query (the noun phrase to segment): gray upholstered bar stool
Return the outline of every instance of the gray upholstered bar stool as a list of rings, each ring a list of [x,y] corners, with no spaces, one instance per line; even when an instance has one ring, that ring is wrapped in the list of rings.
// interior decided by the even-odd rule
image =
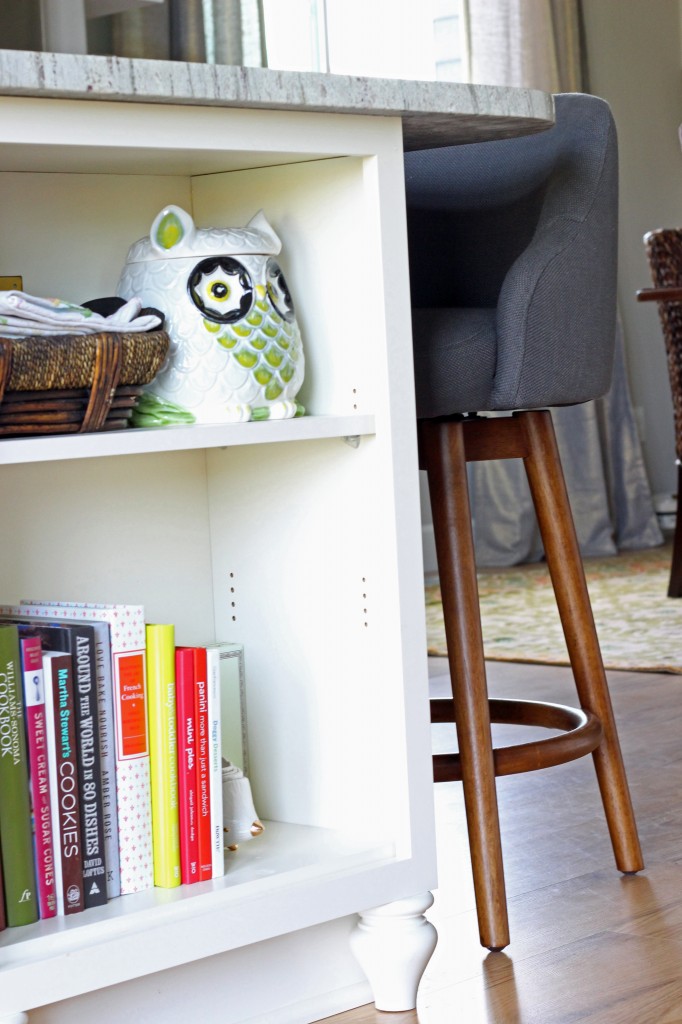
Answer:
[[[528,137],[411,153],[405,159],[416,384],[421,463],[428,475],[454,699],[432,702],[432,721],[456,721],[459,754],[434,756],[435,781],[459,779],[463,782],[481,941],[490,950],[506,947],[509,936],[495,776],[551,766],[592,752],[617,866],[622,872],[635,872],[644,867],[603,665],[548,406],[579,404],[602,395],[609,387],[615,334],[617,147],[614,125],[607,104],[591,95],[568,94],[556,96],[556,124],[549,131]],[[488,701],[466,470],[467,461],[522,457],[526,469],[577,689],[580,709],[520,701]],[[540,741],[492,750],[490,721],[540,724],[563,731]],[[487,418],[478,414],[492,411],[512,414]]]

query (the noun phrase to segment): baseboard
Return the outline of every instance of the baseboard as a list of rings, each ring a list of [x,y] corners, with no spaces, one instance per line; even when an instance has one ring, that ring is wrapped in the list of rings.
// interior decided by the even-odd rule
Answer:
[[[184,1024],[200,1019],[227,1024],[308,1024],[373,1002],[373,994],[350,948],[349,936],[357,921],[356,915],[343,918],[219,954],[31,1010],[30,1024],[118,1024],[129,1021],[139,1024]]]
[[[274,1011],[245,1020],[242,1024],[310,1024],[349,1010],[373,1002],[373,994],[367,981],[308,998],[286,1007],[279,1007]]]

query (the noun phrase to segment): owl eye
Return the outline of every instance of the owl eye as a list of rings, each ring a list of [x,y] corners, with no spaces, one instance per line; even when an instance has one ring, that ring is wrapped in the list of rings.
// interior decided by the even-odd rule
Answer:
[[[276,261],[270,257],[266,266],[266,287],[271,303],[279,315],[289,322],[294,322],[295,314],[293,303],[283,272]]]
[[[254,289],[250,275],[243,265],[231,257],[224,256],[205,259],[196,265],[188,280],[188,289],[191,299],[206,319],[221,323],[235,323],[247,315],[253,304],[254,298]]]

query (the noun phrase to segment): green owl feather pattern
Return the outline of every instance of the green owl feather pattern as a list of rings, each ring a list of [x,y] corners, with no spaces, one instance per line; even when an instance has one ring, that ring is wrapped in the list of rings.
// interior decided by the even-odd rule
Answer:
[[[249,315],[237,324],[220,324],[204,319],[205,329],[215,335],[216,341],[229,351],[240,366],[249,371],[262,389],[262,395],[269,403],[280,399],[295,376],[302,349],[300,332],[295,322],[288,322],[278,314],[265,297],[257,298]],[[259,286],[257,292],[266,290]]]
[[[291,297],[283,274],[275,259],[269,258],[265,270],[265,283],[254,284],[244,264],[229,256],[203,260],[198,264],[188,282],[190,297],[204,315],[203,324],[205,329],[231,356],[234,361],[257,386],[257,396],[248,403],[251,418],[256,419],[304,414],[303,406],[289,398],[299,389],[303,371],[303,347]]]

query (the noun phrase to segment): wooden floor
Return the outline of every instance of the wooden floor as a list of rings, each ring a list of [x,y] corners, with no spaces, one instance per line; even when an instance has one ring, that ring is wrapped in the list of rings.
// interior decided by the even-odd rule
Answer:
[[[420,987],[417,1012],[379,1013],[371,1005],[327,1019],[328,1024],[447,1024],[682,1024],[682,676],[635,673],[608,673],[646,864],[645,873],[624,878],[615,870],[590,758],[536,773],[498,779],[498,786],[512,943],[503,953],[488,954],[478,943],[461,789],[458,783],[443,783],[435,788],[439,852],[439,889],[430,916],[439,931],[438,947]],[[491,695],[575,702],[568,669],[493,663],[488,666]],[[432,661],[432,686],[437,695],[446,695],[447,665],[439,659]],[[434,729],[434,749],[446,749],[442,725]]]

